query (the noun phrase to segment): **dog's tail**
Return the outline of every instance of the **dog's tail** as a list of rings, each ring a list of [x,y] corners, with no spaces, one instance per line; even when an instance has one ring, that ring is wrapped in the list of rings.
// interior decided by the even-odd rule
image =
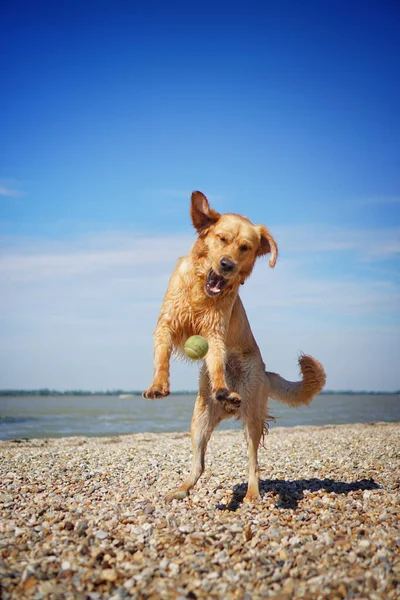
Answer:
[[[291,406],[308,405],[316,394],[322,390],[326,381],[326,375],[322,364],[310,355],[301,354],[299,358],[299,365],[302,376],[302,380],[297,382],[291,382],[286,380],[279,375],[271,372],[265,372],[269,382],[269,396],[279,401]]]

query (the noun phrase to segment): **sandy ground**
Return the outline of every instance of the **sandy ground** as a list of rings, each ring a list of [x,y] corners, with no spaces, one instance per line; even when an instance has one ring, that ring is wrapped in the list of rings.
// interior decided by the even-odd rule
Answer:
[[[400,463],[400,423],[373,424],[318,427],[272,428],[259,452],[262,501],[255,505],[245,505],[247,452],[243,434],[237,431],[216,432],[210,442],[205,473],[188,499],[166,503],[163,495],[186,477],[192,454],[189,434],[139,434],[109,438],[71,438],[0,442],[0,558],[1,598],[42,598],[90,600],[133,598],[159,599],[211,598],[252,600],[258,598],[328,600],[348,598],[377,600],[398,599],[400,595],[399,467]]]

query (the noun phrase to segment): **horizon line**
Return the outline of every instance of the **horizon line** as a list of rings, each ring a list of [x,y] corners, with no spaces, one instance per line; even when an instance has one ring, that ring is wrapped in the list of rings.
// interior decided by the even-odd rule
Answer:
[[[142,391],[138,390],[126,390],[118,388],[105,390],[67,389],[63,390],[47,388],[33,388],[29,389],[17,388],[5,388],[0,390],[0,396],[34,395],[41,396],[59,396],[78,395],[82,396],[89,395],[97,395],[120,396],[124,395],[131,396],[142,396]],[[389,391],[381,390],[323,390],[318,395],[400,395],[400,390]],[[170,396],[177,395],[197,395],[198,390],[187,390],[184,389],[171,392]]]

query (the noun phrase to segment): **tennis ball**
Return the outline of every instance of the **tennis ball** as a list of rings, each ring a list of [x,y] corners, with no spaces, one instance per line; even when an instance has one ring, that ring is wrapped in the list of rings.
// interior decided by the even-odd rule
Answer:
[[[198,335],[194,335],[187,339],[185,343],[184,348],[186,355],[193,360],[199,360],[205,357],[207,353],[209,348],[207,340],[203,337]]]

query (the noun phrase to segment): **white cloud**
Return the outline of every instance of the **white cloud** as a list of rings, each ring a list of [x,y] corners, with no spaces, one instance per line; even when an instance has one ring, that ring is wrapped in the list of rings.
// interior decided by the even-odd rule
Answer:
[[[52,242],[44,240],[26,240],[22,239],[18,242],[3,237],[3,253],[0,265],[0,276],[11,280],[30,279],[42,279],[48,277],[66,277],[81,274],[128,268],[130,273],[140,268],[149,276],[148,267],[158,270],[164,265],[172,266],[178,257],[188,252],[195,238],[193,233],[164,236],[142,236],[135,233],[122,231],[87,236],[70,242]],[[308,263],[323,253],[337,253],[339,261],[342,254],[353,252],[359,261],[380,261],[398,256],[400,252],[400,228],[392,228],[363,231],[330,227],[324,229],[315,227],[297,226],[295,227],[280,227],[272,232],[278,241],[281,258],[275,271],[279,271],[285,263],[287,282],[293,275],[288,269],[296,270],[306,259]],[[310,298],[315,295],[317,282],[310,281],[300,287],[310,290]],[[325,286],[331,286],[331,277],[321,283]]]
[[[15,189],[10,188],[4,185],[0,185],[0,196],[2,196],[16,198],[23,196],[22,192],[19,191]]]
[[[264,269],[256,268],[251,280],[251,286],[245,286],[242,293],[247,305],[255,309],[261,308],[267,304],[270,309],[278,311],[287,311],[291,309],[297,312],[304,309],[309,309],[313,312],[310,318],[315,319],[319,314],[336,321],[339,316],[347,316],[359,317],[367,314],[371,315],[383,312],[395,314],[400,306],[400,286],[393,281],[379,280],[353,279],[346,276],[332,278],[313,275],[311,269],[307,270],[300,261],[291,261],[283,260],[275,268],[274,273],[269,273]]]
[[[8,280],[35,280],[50,277],[62,278],[111,270],[115,273],[126,268],[130,274],[135,273],[135,269],[139,268],[145,271],[149,266],[156,271],[164,264],[173,264],[177,257],[185,253],[190,245],[194,240],[194,236],[146,237],[141,237],[131,233],[121,233],[120,235],[106,234],[103,239],[97,236],[76,242],[68,243],[55,243],[41,244],[33,243],[31,247],[13,248],[9,250],[5,249],[0,265],[0,276]]]
[[[278,245],[286,256],[294,254],[328,252],[354,252],[359,260],[366,261],[373,261],[396,257],[400,255],[400,227],[393,227],[369,229],[355,229],[333,226],[317,226],[293,226],[289,227],[283,226],[272,232],[278,238]]]

